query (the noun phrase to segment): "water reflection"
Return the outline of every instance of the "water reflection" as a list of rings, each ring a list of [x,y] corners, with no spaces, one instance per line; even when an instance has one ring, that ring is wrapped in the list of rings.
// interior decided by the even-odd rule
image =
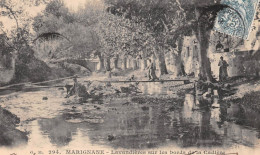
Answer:
[[[64,110],[64,114],[53,119],[39,119],[33,128],[28,128],[31,132],[29,143],[33,142],[33,137],[45,137],[45,143],[51,146],[64,147],[76,147],[82,142],[86,147],[93,144],[110,146],[114,148],[125,148],[129,149],[146,148],[152,148],[167,145],[181,147],[218,147],[227,148],[233,145],[259,146],[259,135],[260,123],[255,118],[259,117],[259,113],[254,112],[251,110],[236,104],[222,103],[216,99],[204,100],[198,99],[188,93],[182,101],[182,108],[172,111],[167,110],[173,105],[161,104],[150,104],[146,103],[141,105],[132,103],[128,105],[121,105],[125,101],[121,99],[113,100],[108,104],[108,109],[100,119],[104,121],[96,122],[88,122],[84,121],[79,123],[71,123],[67,119],[83,119],[88,115],[73,115],[73,118],[63,117],[67,116],[68,110]],[[109,139],[108,136],[113,136],[113,139]],[[36,140],[40,141],[44,138],[39,138]],[[46,143],[46,137],[50,140]],[[36,132],[37,129],[41,132]]]
[[[19,112],[17,115],[21,118],[22,123],[19,130],[29,132],[28,147],[50,148],[57,147],[75,148],[96,145],[101,145],[116,148],[138,149],[153,148],[161,146],[194,147],[220,147],[224,148],[236,145],[242,145],[252,147],[259,146],[259,139],[260,123],[258,119],[260,114],[240,104],[232,103],[226,103],[216,98],[206,100],[187,93],[182,99],[166,103],[141,103],[143,104],[132,103],[129,98],[121,98],[105,101],[103,105],[88,103],[80,104],[65,104],[64,93],[56,90],[46,91],[27,92],[14,99],[7,102],[3,102],[12,113]],[[172,95],[173,91],[169,90],[169,86],[178,86],[180,83],[140,83],[139,87],[145,96],[152,96],[163,97]],[[176,101],[181,108],[173,108]],[[42,96],[49,96],[47,101],[42,100]],[[35,118],[35,120],[30,120],[30,118]],[[30,96],[37,96],[33,98]]]
[[[175,82],[177,81],[173,82],[169,82],[165,83],[159,82],[151,82],[143,83],[139,83],[139,88],[143,94],[148,95],[146,94],[153,95],[169,95],[173,93],[170,89],[172,88],[170,87],[173,87],[183,85],[183,82],[177,82],[179,81]]]
[[[68,145],[72,140],[72,136],[76,135],[76,133],[77,127],[72,125],[69,123],[61,119],[57,119],[57,118],[55,119],[42,119],[38,121],[38,126],[39,124],[40,129],[44,135],[48,135],[49,138],[51,143],[59,147]]]

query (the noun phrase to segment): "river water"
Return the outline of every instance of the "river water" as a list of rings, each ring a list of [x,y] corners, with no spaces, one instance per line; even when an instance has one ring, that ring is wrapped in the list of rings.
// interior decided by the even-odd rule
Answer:
[[[157,104],[151,103],[138,104],[131,101],[132,96],[121,98],[106,99],[102,100],[102,104],[97,104],[90,102],[82,104],[73,103],[73,97],[68,99],[64,98],[66,91],[56,88],[45,88],[32,91],[13,92],[12,94],[0,96],[0,105],[20,117],[21,122],[17,128],[22,131],[28,132],[29,141],[25,144],[21,145],[21,148],[49,148],[70,149],[92,147],[98,147],[126,149],[150,149],[164,147],[191,148],[220,148],[224,149],[241,147],[256,148],[260,148],[259,140],[260,136],[260,121],[258,120],[260,114],[251,109],[236,103],[226,103],[221,101],[217,98],[207,99],[200,99],[191,94],[185,94],[171,104],[178,102],[179,108],[170,110],[171,103],[160,103],[160,99]],[[170,96],[172,92],[169,88],[169,84],[153,83],[140,84],[140,89],[143,93],[142,96],[156,96],[161,97]],[[43,97],[49,98],[43,101]]]

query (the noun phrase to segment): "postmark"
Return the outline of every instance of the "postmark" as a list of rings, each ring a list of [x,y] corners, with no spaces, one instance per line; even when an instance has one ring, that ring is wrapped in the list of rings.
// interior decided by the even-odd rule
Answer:
[[[222,33],[238,37],[245,39],[249,39],[248,38],[254,18],[256,11],[257,6],[259,2],[259,0],[221,0],[221,4],[229,6],[218,13],[214,27],[214,29]]]

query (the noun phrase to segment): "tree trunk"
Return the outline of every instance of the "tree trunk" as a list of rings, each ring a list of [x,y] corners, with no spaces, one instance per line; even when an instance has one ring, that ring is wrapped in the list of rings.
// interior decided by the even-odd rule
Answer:
[[[201,80],[206,80],[210,82],[212,82],[213,78],[211,72],[211,64],[209,59],[208,56],[209,41],[210,37],[210,31],[206,30],[206,24],[201,22],[200,21],[199,28],[199,32],[198,37],[200,42],[199,59],[200,72],[200,76],[199,76]]]
[[[193,62],[192,65],[192,69],[194,73],[195,78],[196,77],[198,77],[199,71],[199,56],[198,52],[199,54],[199,50],[196,44],[193,48],[192,52],[193,56],[192,58]]]
[[[147,60],[143,58],[141,61],[141,69],[144,70],[147,68]]]
[[[185,74],[184,72],[183,74],[182,67],[183,65],[184,67],[183,61],[181,59],[181,55],[183,47],[183,36],[180,36],[179,40],[178,38],[178,53],[174,53],[172,54],[174,65],[173,63],[174,68],[174,72],[175,70],[174,75],[177,76],[184,76]]]
[[[118,65],[119,55],[117,53],[114,59],[113,58],[114,69],[118,69]]]
[[[173,64],[174,76],[182,76],[181,63],[182,63],[181,58],[181,54],[177,53],[179,54],[176,53],[173,53],[172,56],[173,60]]]
[[[137,70],[138,69],[137,64],[137,60],[135,59],[133,59],[133,70]]]
[[[110,60],[110,58],[108,56],[106,59],[106,71],[111,71]]]
[[[104,63],[104,59],[102,55],[100,54],[98,55],[99,61],[99,65],[100,63],[99,70],[102,71],[103,71],[105,67]]]
[[[132,58],[128,58],[127,61],[127,68],[132,69],[133,69],[132,60]]]
[[[159,52],[157,52],[157,57],[159,61],[159,63],[160,75],[168,74],[168,73],[165,61],[165,56],[163,51]]]
[[[140,69],[141,67],[141,62],[140,64],[141,60],[139,59],[136,60],[137,64],[137,69]]]
[[[124,71],[125,70],[127,69],[127,58],[125,56],[123,59],[123,64],[122,62],[123,65],[122,67]]]

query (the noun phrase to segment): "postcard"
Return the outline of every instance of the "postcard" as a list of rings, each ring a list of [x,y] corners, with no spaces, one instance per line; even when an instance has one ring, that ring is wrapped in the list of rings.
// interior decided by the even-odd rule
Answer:
[[[260,54],[260,6],[258,0],[120,0],[0,0],[0,155],[256,155],[260,154]]]

